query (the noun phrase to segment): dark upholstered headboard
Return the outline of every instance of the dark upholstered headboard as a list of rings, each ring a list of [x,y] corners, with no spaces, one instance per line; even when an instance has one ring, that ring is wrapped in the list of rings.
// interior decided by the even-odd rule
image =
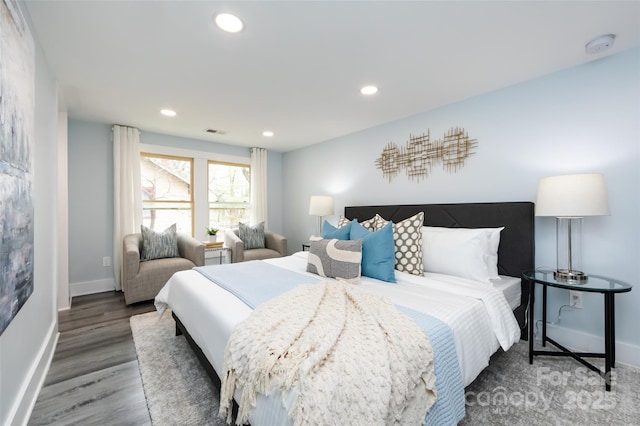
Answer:
[[[534,236],[534,204],[530,202],[503,202],[496,203],[436,204],[371,206],[351,206],[345,207],[345,217],[352,219],[366,220],[372,217],[377,213],[386,219],[395,222],[405,219],[419,212],[425,212],[424,225],[429,226],[469,228],[505,227],[500,236],[500,243],[498,253],[498,270],[500,274],[521,278],[523,271],[534,268],[535,243]],[[521,304],[515,313],[520,325],[524,326],[524,314],[528,300],[527,284],[523,281]],[[526,329],[523,329],[523,337],[526,338]]]

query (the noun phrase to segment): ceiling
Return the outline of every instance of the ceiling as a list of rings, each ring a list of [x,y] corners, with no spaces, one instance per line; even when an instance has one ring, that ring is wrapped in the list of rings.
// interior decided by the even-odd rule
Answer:
[[[610,55],[640,45],[640,1],[310,1],[162,1],[26,0],[28,11],[50,67],[58,80],[60,93],[70,119],[135,126],[141,130],[243,146],[259,146],[278,151],[288,151],[365,129]],[[223,32],[212,23],[214,14],[230,11],[242,19],[246,28],[236,35]],[[594,55],[586,55],[584,45],[595,36],[614,32],[617,37],[611,50]],[[369,83],[380,87],[377,94],[366,98],[358,90]],[[163,108],[175,109],[177,116],[168,119],[158,112]],[[266,129],[276,133],[270,139],[261,135]],[[206,134],[209,127],[225,134]]]

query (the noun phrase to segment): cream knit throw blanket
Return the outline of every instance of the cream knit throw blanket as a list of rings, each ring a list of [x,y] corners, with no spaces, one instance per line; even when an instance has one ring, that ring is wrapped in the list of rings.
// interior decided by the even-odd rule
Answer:
[[[260,306],[244,321],[234,329],[225,350],[223,382],[221,389],[220,416],[231,423],[232,399],[237,385],[242,391],[236,424],[246,424],[251,409],[255,406],[257,393],[268,395],[275,391],[286,392],[296,387],[297,394],[289,413],[295,425],[422,425],[428,408],[436,401],[432,349],[428,338],[413,320],[398,310],[389,301],[342,282],[324,282],[316,285],[302,285]]]

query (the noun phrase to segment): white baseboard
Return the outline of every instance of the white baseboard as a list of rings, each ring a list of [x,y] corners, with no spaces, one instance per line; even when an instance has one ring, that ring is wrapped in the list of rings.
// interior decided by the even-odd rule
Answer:
[[[582,352],[595,352],[604,353],[604,337],[590,334],[562,327],[555,325],[547,324],[547,335],[569,349]],[[616,350],[615,355],[616,363],[622,363],[636,367],[640,367],[640,346],[633,345],[629,343],[617,341],[615,346]]]
[[[57,331],[57,321],[53,321],[48,332],[48,337],[43,343],[37,357],[28,374],[28,379],[23,382],[19,395],[8,417],[8,425],[27,425],[41,389],[44,383],[52,361],[59,335]]]
[[[115,290],[115,280],[112,278],[98,280],[74,283],[70,283],[70,293],[71,297],[84,295],[98,293]]]

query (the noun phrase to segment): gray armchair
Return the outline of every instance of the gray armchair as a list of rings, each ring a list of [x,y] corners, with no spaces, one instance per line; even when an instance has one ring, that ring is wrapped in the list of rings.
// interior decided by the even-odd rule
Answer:
[[[140,255],[143,241],[141,233],[125,235],[123,242],[122,285],[126,304],[153,299],[168,280],[175,272],[190,269],[196,266],[204,266],[204,244],[188,235],[178,234],[177,240],[180,257],[168,258],[140,261]]]
[[[224,234],[225,242],[225,246],[231,248],[232,257],[231,262],[234,263],[252,260],[259,260],[286,256],[287,252],[287,239],[283,236],[271,231],[265,230],[265,248],[245,250],[242,240],[238,236],[238,229],[226,230]]]

